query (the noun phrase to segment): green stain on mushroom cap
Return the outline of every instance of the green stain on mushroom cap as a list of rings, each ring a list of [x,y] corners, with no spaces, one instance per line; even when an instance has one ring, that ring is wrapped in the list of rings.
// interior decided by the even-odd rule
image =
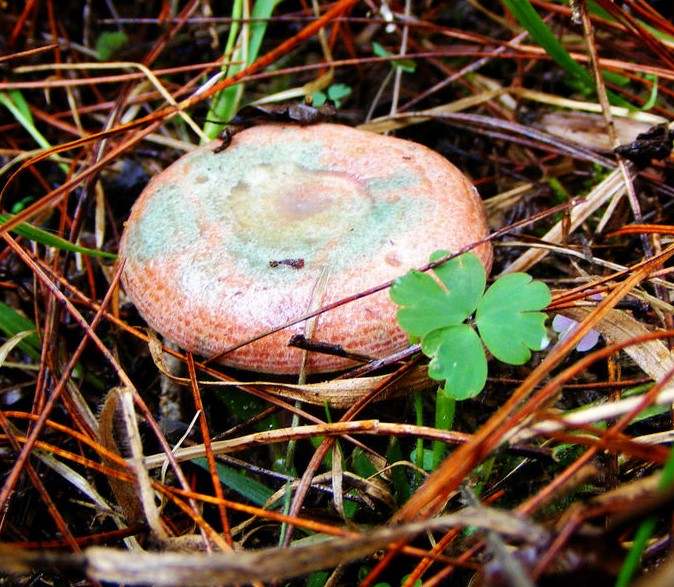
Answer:
[[[130,230],[127,237],[127,255],[133,255],[138,261],[146,261],[157,257],[168,256],[177,252],[182,248],[184,242],[190,242],[199,237],[199,228],[193,207],[186,205],[185,198],[178,186],[168,186],[157,193],[155,197],[147,201],[143,214]]]
[[[417,178],[410,172],[400,172],[394,173],[387,177],[379,177],[371,179],[367,183],[368,189],[372,192],[383,192],[406,189],[412,189],[418,182]]]
[[[311,152],[320,146],[318,144],[284,144],[274,148],[245,145],[229,148],[225,154],[213,153],[212,149],[199,149],[187,155],[174,165],[174,175],[171,182],[160,185],[145,203],[145,207],[137,223],[133,225],[127,237],[127,251],[140,261],[146,261],[161,256],[177,253],[183,249],[186,243],[192,242],[200,236],[198,217],[203,213],[208,217],[217,217],[218,211],[223,212],[227,210],[227,201],[232,189],[251,166],[262,164],[274,165],[286,161],[302,161],[310,168],[317,163]]]
[[[252,273],[268,269],[271,260],[302,259],[307,268],[328,266],[333,270],[369,259],[388,243],[397,228],[411,224],[415,217],[424,217],[434,202],[413,197],[410,193],[418,183],[412,169],[398,169],[383,177],[360,177],[322,163],[323,143],[294,141],[273,145],[234,144],[221,153],[213,153],[212,148],[198,150],[185,157],[171,168],[170,180],[157,187],[145,202],[142,214],[130,228],[127,237],[126,254],[141,262],[164,257],[180,257],[194,243],[203,243],[194,252],[195,257],[192,261],[206,270],[214,259],[235,258],[237,262],[248,265]],[[292,269],[280,267],[273,274],[280,279]]]

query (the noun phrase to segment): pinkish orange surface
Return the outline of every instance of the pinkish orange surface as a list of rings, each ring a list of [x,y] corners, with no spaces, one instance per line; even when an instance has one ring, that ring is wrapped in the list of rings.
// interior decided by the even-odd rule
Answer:
[[[193,150],[152,180],[133,207],[119,249],[126,263],[122,281],[127,293],[150,326],[185,349],[209,357],[273,327],[281,325],[310,311],[387,281],[426,263],[431,252],[440,249],[454,251],[486,236],[487,229],[482,205],[473,187],[457,169],[438,154],[418,144],[337,125],[325,124],[310,126],[273,125],[253,127],[236,135],[227,150],[214,154],[215,143]],[[234,367],[269,373],[298,373],[303,352],[287,345],[291,335],[299,333],[374,357],[382,357],[405,346],[406,338],[395,322],[396,307],[385,290],[319,316],[314,323],[295,325],[226,355],[221,362]],[[327,372],[350,366],[349,360],[311,352],[307,361],[308,372]],[[475,250],[489,270],[492,248],[485,243]]]

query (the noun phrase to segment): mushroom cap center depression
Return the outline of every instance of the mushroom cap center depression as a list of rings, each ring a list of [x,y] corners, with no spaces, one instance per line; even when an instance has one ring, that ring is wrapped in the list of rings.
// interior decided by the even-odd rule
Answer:
[[[352,177],[340,172],[310,170],[295,164],[259,165],[248,171],[232,189],[228,204],[236,221],[236,231],[241,238],[250,239],[270,247],[300,245],[321,245],[353,230],[370,211],[373,204],[366,187]]]

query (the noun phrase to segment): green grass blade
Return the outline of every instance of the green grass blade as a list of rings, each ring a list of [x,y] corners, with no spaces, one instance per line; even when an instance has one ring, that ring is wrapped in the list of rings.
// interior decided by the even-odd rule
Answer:
[[[654,516],[650,516],[641,523],[635,534],[632,545],[619,572],[615,585],[618,587],[628,587],[631,583],[632,578],[638,570],[643,553],[655,529],[657,520]],[[668,458],[662,470],[658,485],[659,491],[665,491],[671,487],[674,483],[674,449],[670,449]]]
[[[235,0],[233,4],[231,16],[232,20],[224,53],[225,58],[229,58],[233,51],[241,26],[240,19],[242,18],[243,8],[243,0]],[[223,70],[227,69],[223,66]]]
[[[390,473],[393,486],[395,499],[398,504],[403,504],[408,500],[412,492],[412,489],[404,467],[398,466],[391,468]],[[402,452],[399,439],[391,436],[386,454],[387,463],[398,463],[406,460]]]
[[[423,395],[419,392],[415,392],[414,397],[416,420],[416,426],[424,426],[423,415]],[[423,464],[424,442],[422,438],[417,438],[416,443],[415,457],[414,462],[419,469],[423,469]]]
[[[7,94],[11,102],[16,108],[27,124],[34,127],[34,122],[30,108],[30,107],[20,91],[16,90],[10,90]],[[41,139],[46,143],[46,139],[40,135]]]
[[[538,43],[550,56],[554,61],[570,75],[569,84],[586,96],[593,94],[597,88],[593,77],[587,70],[576,62],[557,39],[554,34],[532,6],[529,0],[503,0],[505,5],[523,28],[527,30],[532,39]],[[634,106],[613,92],[606,91],[611,104],[628,108],[634,110]]]
[[[33,322],[6,304],[0,302],[0,330],[8,339],[21,332],[30,331],[36,332],[36,327]],[[36,334],[30,334],[18,343],[19,348],[34,360],[38,360],[40,356],[40,342]]]
[[[22,223],[16,227],[11,231],[32,241],[62,250],[75,253],[79,253],[94,257],[99,257],[113,260],[118,257],[114,254],[96,249],[92,249],[76,245],[64,239],[26,223]],[[12,216],[8,214],[0,214],[0,224],[4,223],[10,220]]]
[[[636,20],[639,26],[645,29],[660,40],[670,42],[674,42],[674,36],[668,34],[650,25],[646,22],[637,18]],[[589,12],[611,22],[616,22],[616,20],[612,14],[600,6],[595,1],[591,0],[587,4]],[[568,3],[568,0],[555,0],[559,3]]]
[[[456,399],[448,393],[443,387],[438,387],[436,398],[435,428],[441,430],[452,430],[453,426],[456,409]],[[433,457],[433,470],[437,469],[447,452],[447,444],[441,441],[433,441],[432,447]]]
[[[504,0],[504,3],[522,27],[526,29],[531,37],[566,71],[571,75],[575,86],[583,93],[587,95],[593,92],[595,87],[594,81],[591,75],[571,57],[536,11],[528,0]]]
[[[222,129],[225,123],[231,119],[235,111],[234,107],[238,94],[242,90],[241,83],[218,92],[212,99],[211,103],[203,129],[205,134],[212,139],[216,137]],[[235,64],[231,65],[227,64],[235,58],[234,48],[241,29],[240,19],[242,18],[243,0],[234,0],[231,13],[232,23],[223,55],[225,64],[221,71],[228,73],[230,77],[239,71],[241,66]]]
[[[632,578],[639,568],[641,557],[656,526],[656,521],[655,517],[649,517],[641,523],[635,534],[631,547],[620,570],[618,577],[615,583],[616,587],[627,587],[630,585]]]
[[[267,28],[267,21],[271,16],[275,7],[282,0],[257,0],[254,5],[251,14],[252,23],[248,25],[249,31],[248,45],[245,53],[239,49],[231,53],[236,38],[242,34],[237,23],[233,23],[228,39],[224,55],[226,60],[231,56],[233,61],[242,60],[245,54],[245,62],[228,67],[224,67],[222,71],[227,71],[229,77],[237,73],[257,59]],[[204,133],[211,139],[216,138],[227,122],[233,118],[238,110],[244,89],[244,84],[238,84],[225,89],[215,95],[208,113],[206,122],[204,126]],[[232,18],[241,18],[241,1],[234,2],[232,13]]]
[[[218,476],[223,485],[241,495],[256,505],[263,507],[275,492],[258,481],[246,476],[232,468],[217,462],[216,465]],[[208,464],[206,458],[196,458],[192,462],[208,471]]]
[[[51,145],[35,126],[29,106],[19,91],[11,91],[10,93],[4,92],[0,92],[0,104],[6,107],[15,119],[31,136],[40,147],[44,149],[50,149]],[[66,175],[68,172],[68,167],[64,162],[57,163],[62,170]],[[55,157],[50,158],[55,159]]]
[[[251,16],[254,20],[250,28],[249,51],[249,56],[248,60],[249,64],[256,60],[266,32],[268,24],[268,20],[272,15],[274,8],[279,4],[281,0],[256,0]]]
[[[657,101],[658,93],[658,76],[647,74],[644,76],[652,82],[652,86],[650,95],[646,102],[641,106],[640,111],[648,111],[654,107]]]

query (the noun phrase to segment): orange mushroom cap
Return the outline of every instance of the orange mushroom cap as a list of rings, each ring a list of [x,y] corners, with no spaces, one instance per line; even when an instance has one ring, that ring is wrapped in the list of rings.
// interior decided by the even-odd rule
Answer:
[[[134,205],[119,248],[125,263],[122,281],[128,295],[148,324],[169,340],[190,351],[208,357],[313,310],[385,282],[426,263],[435,249],[457,250],[486,236],[487,229],[483,207],[475,189],[457,168],[436,153],[416,143],[332,124],[308,126],[272,125],[253,127],[234,136],[228,149],[216,154],[213,143],[193,150],[153,179]],[[385,290],[319,315],[310,336],[373,357],[383,357],[404,347],[408,343],[395,318],[396,307]],[[268,373],[298,373],[304,351],[287,346],[291,336],[306,331],[302,322],[224,355],[220,362],[234,367]],[[351,366],[351,361],[326,354],[309,353],[308,372],[328,372]],[[474,249],[489,271],[492,256],[491,247],[487,242]]]

